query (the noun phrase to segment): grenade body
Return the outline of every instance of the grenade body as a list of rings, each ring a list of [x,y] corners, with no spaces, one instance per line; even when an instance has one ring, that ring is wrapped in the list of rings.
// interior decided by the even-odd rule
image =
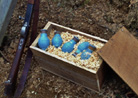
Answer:
[[[38,41],[38,45],[40,49],[41,48],[43,50],[47,49],[50,44],[50,42],[49,38],[48,38],[46,33],[41,33],[40,37]]]
[[[80,40],[76,37],[73,38],[73,39],[63,45],[62,50],[64,52],[68,52],[69,53],[73,51],[74,47],[74,45]]]
[[[63,41],[60,34],[58,32],[56,33],[55,31],[55,34],[52,40],[52,45],[56,47],[57,48],[61,46]]]
[[[93,51],[89,49],[86,49],[81,55],[81,59],[84,60],[86,60],[90,58],[91,56],[91,54]]]
[[[89,45],[89,47],[81,54],[81,58],[82,60],[86,60],[90,58],[91,57],[91,53],[96,50],[96,47],[93,45]]]
[[[74,54],[71,54],[76,57],[77,54],[81,53],[81,52],[89,47],[89,42],[84,42],[80,44],[79,44],[78,48],[75,52]]]

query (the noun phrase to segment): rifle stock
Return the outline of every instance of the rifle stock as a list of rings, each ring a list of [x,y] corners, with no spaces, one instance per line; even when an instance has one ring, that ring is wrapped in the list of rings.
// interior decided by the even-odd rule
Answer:
[[[32,52],[29,47],[28,50],[25,62],[24,68],[22,74],[20,78],[20,80],[15,93],[14,96],[14,98],[19,98],[24,88],[26,81],[27,77],[30,67],[32,59],[32,55],[34,54]],[[29,45],[31,45],[34,40],[35,40],[37,32],[37,28],[39,16],[39,8],[40,0],[35,0],[33,14],[33,22],[31,34],[31,37]]]
[[[23,53],[24,47],[28,36],[30,24],[31,22],[32,11],[33,11],[34,0],[28,0],[27,8],[25,18],[24,23],[21,29],[21,35],[18,46],[16,52],[15,57],[12,64],[9,75],[7,81],[5,81],[5,92],[4,92],[6,96],[11,97],[14,95],[16,85],[18,74],[19,67],[21,58]]]
[[[9,80],[5,81],[5,94],[11,96],[12,96],[15,90],[15,88],[14,88],[16,85],[17,78],[19,67],[19,65],[21,58],[24,46],[25,46],[25,39],[23,38],[21,38],[18,45],[18,49],[17,49],[15,57],[11,68],[10,73],[8,77],[8,79]]]

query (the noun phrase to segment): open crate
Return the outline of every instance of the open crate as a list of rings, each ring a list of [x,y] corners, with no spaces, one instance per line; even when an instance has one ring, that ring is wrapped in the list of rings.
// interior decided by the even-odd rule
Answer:
[[[30,47],[33,53],[35,58],[36,58],[40,65],[43,69],[57,75],[62,77],[70,81],[74,82],[78,84],[80,84],[89,89],[95,90],[96,91],[100,91],[101,87],[103,83],[106,71],[106,66],[102,59],[100,62],[100,68],[96,71],[92,70],[90,71],[86,69],[79,66],[77,66],[73,63],[65,59],[59,57],[55,55],[49,53],[45,51],[44,51],[37,47],[38,40],[40,36],[40,33]],[[74,34],[78,34],[82,36],[84,36],[93,40],[98,41],[106,44],[107,40],[102,39],[98,37],[87,34],[70,28],[56,24],[57,23],[48,22],[46,26],[43,28],[48,30],[48,33],[50,33],[52,29],[53,29],[64,32],[68,31],[69,33]]]

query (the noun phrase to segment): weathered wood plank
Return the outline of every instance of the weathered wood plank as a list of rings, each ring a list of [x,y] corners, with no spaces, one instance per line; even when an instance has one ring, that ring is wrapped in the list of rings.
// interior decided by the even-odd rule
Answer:
[[[110,66],[128,85],[138,94],[138,40],[131,35],[128,30],[124,27],[116,33],[105,45],[99,52],[99,53],[102,57]]]
[[[74,66],[71,64],[65,62],[61,62],[61,61],[55,58],[49,57],[50,56],[41,57],[44,55],[40,53],[39,52],[39,57],[38,55],[36,56],[38,61],[42,68],[52,73],[65,78],[66,79],[70,80],[76,83],[81,84],[86,87],[90,89],[92,89],[92,88],[97,91],[99,90],[98,87],[96,78],[95,74],[93,74],[90,72],[84,70],[78,67]],[[43,59],[41,58],[45,58],[46,59]]]
[[[0,17],[0,47],[5,33],[8,25],[10,21],[10,19],[12,15],[12,14],[17,2],[17,0],[0,0],[0,14],[1,12]]]

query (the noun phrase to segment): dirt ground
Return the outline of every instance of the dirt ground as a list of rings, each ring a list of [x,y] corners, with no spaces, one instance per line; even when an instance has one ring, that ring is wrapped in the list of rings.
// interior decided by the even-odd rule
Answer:
[[[50,21],[72,28],[81,31],[85,32],[92,35],[98,36],[107,40],[113,36],[115,32],[119,30],[123,26],[127,27],[127,28],[137,39],[138,37],[138,3],[131,4],[130,0],[41,0],[40,9],[40,14],[39,19],[38,32],[45,26],[48,21]],[[89,90],[85,88],[80,85],[75,84],[69,81],[65,80],[60,77],[54,75],[41,69],[39,65],[35,59],[33,59],[27,80],[25,88],[20,98],[138,98],[138,96],[129,88],[127,84],[123,82],[121,78],[111,69],[110,70],[109,74],[106,78],[102,88],[101,92],[97,93],[93,91]],[[26,8],[27,0],[18,0],[17,4],[9,24],[4,41],[3,45],[0,49],[0,98],[7,98],[4,95],[4,82],[7,79],[16,50],[17,46],[20,36],[20,31],[23,21],[18,19],[19,16],[24,16]],[[22,60],[21,60],[19,76],[23,67],[28,46],[27,44],[23,54]]]

